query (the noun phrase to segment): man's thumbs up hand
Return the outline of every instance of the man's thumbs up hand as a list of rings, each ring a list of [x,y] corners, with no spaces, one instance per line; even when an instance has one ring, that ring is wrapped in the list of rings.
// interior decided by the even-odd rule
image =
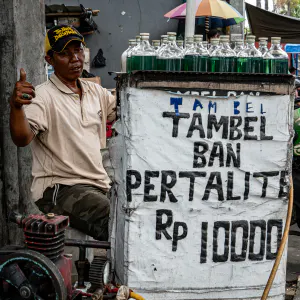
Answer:
[[[20,70],[20,78],[19,82],[24,82],[25,84],[26,80],[26,73],[24,69],[22,67]]]
[[[11,96],[10,104],[16,108],[20,108],[24,105],[28,105],[31,104],[32,100],[35,96],[35,89],[32,85],[32,84],[27,82],[26,79],[26,73],[25,71],[22,67],[20,70],[20,77],[19,81],[16,82],[12,97]]]

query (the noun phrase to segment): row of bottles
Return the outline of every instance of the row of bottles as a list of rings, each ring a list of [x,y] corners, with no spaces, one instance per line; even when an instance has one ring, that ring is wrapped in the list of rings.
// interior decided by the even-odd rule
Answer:
[[[230,47],[229,36],[221,36],[220,39],[212,39],[210,45],[203,41],[203,35],[196,35],[193,37],[188,37],[184,46],[183,41],[176,41],[176,32],[168,32],[168,34],[161,36],[161,40],[153,40],[150,46],[148,33],[142,33],[134,39],[129,40],[129,47],[122,55],[122,72],[128,72],[140,70],[179,71],[216,72],[224,72],[282,74],[288,74],[288,54],[281,49],[281,38],[275,37],[271,38],[272,47],[268,50],[268,38],[260,38],[259,48],[257,49],[255,45],[255,36],[248,36],[245,45],[243,40],[237,40],[234,50]]]

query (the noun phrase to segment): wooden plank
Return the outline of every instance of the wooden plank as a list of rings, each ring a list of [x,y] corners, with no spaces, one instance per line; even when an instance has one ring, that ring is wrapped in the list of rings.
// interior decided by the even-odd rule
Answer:
[[[137,88],[147,88],[170,89],[202,89],[216,90],[239,91],[253,91],[269,93],[278,94],[280,95],[285,94],[290,94],[293,90],[293,86],[286,84],[278,85],[268,84],[234,83],[210,82],[200,82],[198,81],[184,82],[154,81],[139,81],[135,83]]]

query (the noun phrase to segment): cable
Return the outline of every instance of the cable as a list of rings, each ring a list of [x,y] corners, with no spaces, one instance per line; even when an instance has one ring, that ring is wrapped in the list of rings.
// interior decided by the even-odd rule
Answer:
[[[268,296],[278,269],[281,260],[286,244],[288,238],[291,220],[292,216],[294,196],[294,191],[292,179],[291,180],[291,186],[289,198],[288,209],[286,222],[282,240],[280,245],[276,259],[273,267],[263,294],[261,300],[266,300]]]

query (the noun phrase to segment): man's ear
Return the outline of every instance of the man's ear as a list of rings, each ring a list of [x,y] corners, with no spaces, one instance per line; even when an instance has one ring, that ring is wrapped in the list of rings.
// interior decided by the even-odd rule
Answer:
[[[52,57],[48,55],[47,56],[46,54],[45,59],[47,62],[49,64],[53,66],[54,61],[53,63],[53,57]]]

